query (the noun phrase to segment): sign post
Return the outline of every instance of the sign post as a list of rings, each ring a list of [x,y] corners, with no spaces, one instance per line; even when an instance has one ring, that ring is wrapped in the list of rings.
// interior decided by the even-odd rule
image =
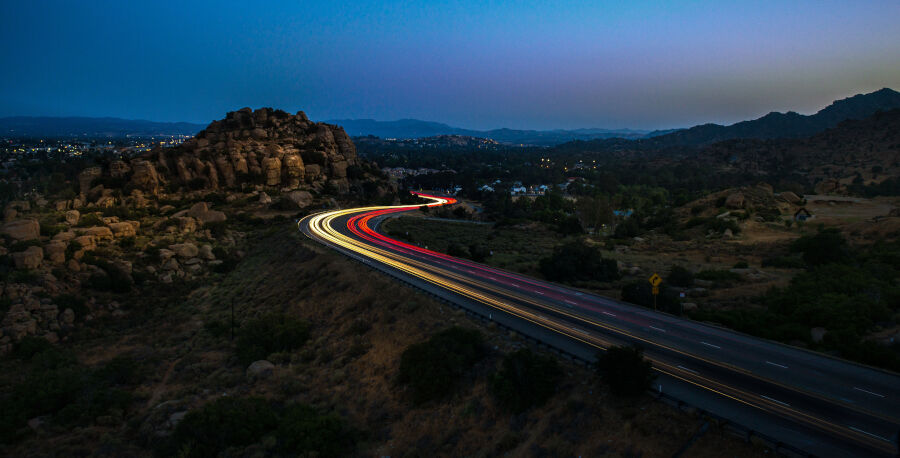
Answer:
[[[658,309],[657,308],[657,297],[659,293],[659,286],[662,282],[662,278],[655,272],[648,280],[652,287],[651,291],[653,296],[654,304],[654,310]]]

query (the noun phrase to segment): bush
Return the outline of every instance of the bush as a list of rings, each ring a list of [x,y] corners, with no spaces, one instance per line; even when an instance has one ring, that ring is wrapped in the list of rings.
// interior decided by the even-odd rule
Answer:
[[[838,263],[847,262],[850,258],[849,248],[845,239],[839,230],[832,228],[825,229],[821,228],[816,234],[803,236],[792,243],[791,248],[792,251],[802,253],[803,260],[809,266],[816,266],[831,263]]]
[[[237,398],[223,397],[188,413],[175,429],[171,437],[158,451],[161,456],[202,457],[220,456],[230,448],[239,453],[242,448],[260,442],[265,436],[274,436],[279,451],[285,456],[307,456],[334,457],[350,455],[355,449],[356,436],[343,419],[333,414],[323,414],[308,405],[296,403],[289,404],[280,410],[262,398]]]
[[[748,262],[744,261],[740,261],[736,263],[735,263],[733,267],[733,268],[738,269],[745,269],[749,268],[749,266]]]
[[[651,362],[644,359],[642,349],[637,347],[613,346],[598,356],[596,367],[603,380],[614,394],[622,396],[635,397],[645,392],[650,386],[655,377]]]
[[[641,280],[626,284],[622,289],[622,300],[634,304],[650,308],[654,308],[654,299],[651,285],[646,281]],[[681,313],[681,308],[677,294],[664,284],[660,285],[660,292],[656,298],[656,309],[677,315]]]
[[[681,266],[675,265],[671,269],[666,281],[670,284],[681,287],[692,287],[694,280],[694,274],[689,270]]]
[[[105,225],[102,220],[97,214],[93,213],[88,213],[81,216],[75,227],[82,227],[103,226]]]
[[[292,455],[330,457],[338,457],[350,455],[354,448],[355,434],[341,417],[333,414],[322,414],[312,407],[301,404],[294,404],[285,408],[279,419],[277,434],[282,451]]]
[[[540,269],[544,276],[550,280],[566,282],[570,281],[583,280],[612,281],[619,278],[618,266],[615,260],[603,258],[601,250],[597,246],[589,245],[580,239],[555,248],[553,253],[550,257],[541,259],[539,263]]]
[[[469,246],[470,259],[476,262],[484,262],[491,254],[491,250],[485,246],[481,244],[473,244]]]
[[[520,413],[534,406],[543,405],[555,392],[562,372],[556,360],[550,357],[541,356],[527,349],[522,349],[515,352],[505,355],[503,359],[501,369],[491,376],[489,382],[489,389],[502,408],[514,413]]]
[[[436,334],[427,341],[409,346],[402,354],[398,374],[398,382],[409,386],[412,392],[413,403],[418,404],[447,397],[457,389],[461,378],[479,361],[484,357],[485,353],[482,335],[477,331],[454,326]]]
[[[241,326],[236,344],[237,357],[242,364],[247,365],[255,361],[264,359],[271,353],[290,351],[301,347],[309,337],[310,327],[308,323],[286,315],[277,315],[273,314],[249,321]]]
[[[278,428],[278,418],[274,410],[265,400],[258,398],[239,398],[223,397],[198,409],[190,411],[178,425],[172,435],[169,453],[164,453],[169,456],[198,457],[212,457],[231,447],[245,447],[259,441],[264,434]]]
[[[51,343],[42,337],[26,336],[19,341],[13,348],[12,357],[25,361],[30,361],[37,354],[54,349]]]
[[[69,294],[62,294],[53,298],[53,301],[61,312],[68,308],[71,308],[75,314],[76,319],[83,319],[89,312],[85,299],[82,297]]]

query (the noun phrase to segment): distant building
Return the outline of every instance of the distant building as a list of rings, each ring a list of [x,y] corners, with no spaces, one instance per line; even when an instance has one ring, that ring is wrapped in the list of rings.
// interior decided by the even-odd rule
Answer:
[[[814,217],[805,207],[804,208],[800,208],[794,215],[793,219],[796,221],[805,221]]]

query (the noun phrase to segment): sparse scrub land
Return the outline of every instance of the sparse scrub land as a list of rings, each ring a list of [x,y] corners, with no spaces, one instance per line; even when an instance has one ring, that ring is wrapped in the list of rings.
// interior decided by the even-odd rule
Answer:
[[[432,336],[429,340],[408,347],[401,356],[397,379],[400,384],[408,385],[411,391],[412,399],[415,404],[421,404],[430,401],[443,399],[452,394],[459,388],[464,377],[485,355],[483,336],[476,330],[465,329],[458,327],[452,327]]]
[[[562,372],[557,362],[554,358],[538,354],[527,349],[523,349],[508,354],[503,357],[500,369],[492,375],[489,381],[489,389],[501,408],[514,413],[520,413],[530,408],[543,405],[553,396],[557,389],[559,380],[562,376]]]

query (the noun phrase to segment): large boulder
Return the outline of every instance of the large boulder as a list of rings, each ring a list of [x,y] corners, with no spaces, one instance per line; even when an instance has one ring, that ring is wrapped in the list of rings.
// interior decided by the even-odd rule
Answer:
[[[727,208],[736,209],[740,209],[744,207],[745,199],[744,195],[740,192],[736,192],[729,195],[726,199],[725,204]]]
[[[789,191],[780,193],[780,197],[785,201],[793,205],[799,205],[802,203],[802,199],[794,193]]]
[[[40,235],[40,225],[38,221],[34,219],[22,219],[8,222],[3,225],[2,230],[3,234],[5,234],[16,240],[21,241],[37,239]]]
[[[44,247],[46,258],[53,264],[60,265],[65,263],[67,243],[59,240],[53,240]]]
[[[137,160],[133,162],[133,167],[134,173],[132,174],[131,183],[134,187],[150,194],[156,195],[159,190],[159,176],[152,162],[145,160]]]
[[[43,259],[43,248],[36,246],[31,246],[22,252],[13,253],[12,257],[17,269],[35,269],[40,266]]]
[[[281,160],[276,157],[265,157],[262,162],[262,168],[265,179],[265,184],[269,186],[278,186],[281,182]]]
[[[313,201],[313,197],[308,191],[298,190],[287,193],[286,197],[293,202],[300,208],[306,207],[312,204]]]
[[[109,239],[113,238],[113,234],[109,227],[101,226],[95,226],[81,229],[78,229],[75,231],[84,235],[92,236],[96,239]]]
[[[75,225],[79,222],[80,218],[80,211],[72,209],[72,210],[66,211],[65,216],[64,215],[66,222],[70,225]]]
[[[225,213],[220,211],[210,210],[207,203],[203,202],[196,203],[186,213],[186,215],[194,218],[198,221],[202,223],[221,222],[227,219]]]
[[[128,222],[118,222],[109,224],[109,228],[113,234],[115,238],[132,237],[136,235],[136,226]]]
[[[274,373],[275,365],[267,360],[258,360],[250,364],[247,369],[247,376],[255,378],[261,378],[270,376]]]
[[[178,257],[187,259],[196,257],[199,253],[199,249],[195,244],[188,242],[185,243],[169,245],[169,249],[175,253]]]
[[[125,176],[131,169],[126,162],[120,160],[116,160],[111,162],[109,166],[109,172],[111,177],[116,178],[121,178]]]

